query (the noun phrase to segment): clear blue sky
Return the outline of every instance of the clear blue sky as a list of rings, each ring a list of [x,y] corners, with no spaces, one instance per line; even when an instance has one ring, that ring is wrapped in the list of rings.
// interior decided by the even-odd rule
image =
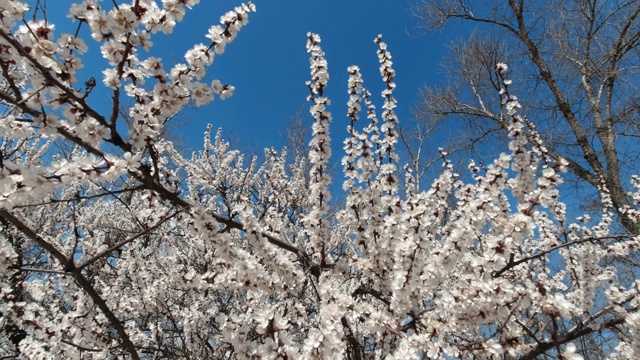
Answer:
[[[334,143],[341,143],[346,133],[346,94],[347,66],[354,64],[361,66],[366,86],[377,95],[382,86],[378,72],[376,49],[373,39],[380,33],[388,44],[394,58],[398,86],[396,96],[399,101],[398,112],[402,120],[409,120],[411,107],[417,98],[417,91],[421,84],[435,80],[439,61],[447,41],[443,35],[417,36],[421,33],[415,30],[416,20],[410,13],[411,2],[402,0],[326,0],[320,1],[298,0],[256,0],[257,13],[251,15],[249,25],[243,29],[236,41],[228,47],[226,53],[218,57],[212,68],[212,75],[236,86],[235,96],[224,102],[215,102],[206,108],[195,110],[191,127],[198,137],[207,122],[259,148],[283,144],[282,130],[298,106],[304,104],[308,91],[304,83],[309,77],[308,55],[305,50],[306,33],[310,31],[320,34],[328,62],[331,77],[327,94],[333,100],[332,112],[335,120],[331,128]],[[191,42],[200,41],[211,23],[218,20],[218,16],[235,2],[204,0],[168,40],[168,56],[181,56]]]
[[[182,116],[183,125],[173,131],[184,140],[185,149],[194,150],[201,148],[203,130],[209,122],[216,128],[221,127],[239,146],[256,150],[272,146],[281,147],[284,143],[283,129],[300,104],[304,104],[308,91],[304,83],[309,77],[308,55],[305,48],[307,31],[315,32],[321,35],[331,76],[327,93],[333,102],[332,110],[334,121],[331,129],[338,160],[341,156],[339,150],[346,131],[346,93],[347,67],[355,63],[361,67],[365,84],[374,94],[378,107],[382,85],[380,80],[374,38],[381,33],[393,56],[397,78],[396,98],[399,102],[398,112],[401,122],[408,122],[420,85],[438,81],[438,65],[451,35],[447,33],[437,33],[421,36],[410,8],[414,2],[409,0],[256,0],[257,12],[250,15],[250,23],[241,32],[237,40],[228,46],[225,53],[217,57],[208,76],[209,81],[216,78],[237,88],[234,97],[225,101],[217,100],[205,107],[185,111]],[[185,18],[171,35],[157,34],[154,40],[153,55],[163,57],[166,68],[175,62],[183,62],[183,55],[193,44],[208,41],[204,36],[211,25],[218,23],[221,15],[242,2],[236,1],[202,0]],[[57,25],[55,33],[76,31],[66,16],[69,1],[48,1],[48,19]],[[80,35],[87,40],[91,54],[83,58],[86,68],[81,75],[100,77],[98,70],[102,68],[98,44],[88,38],[88,27],[84,26]],[[89,102],[100,108],[100,96],[92,95]],[[109,1],[103,1],[104,6],[110,7]]]

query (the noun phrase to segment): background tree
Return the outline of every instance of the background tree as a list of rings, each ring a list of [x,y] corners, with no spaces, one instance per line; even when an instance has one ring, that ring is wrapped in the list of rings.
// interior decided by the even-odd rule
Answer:
[[[550,1],[488,0],[484,1],[430,0],[418,3],[414,9],[424,29],[433,30],[453,22],[470,24],[475,30],[466,42],[454,44],[444,70],[448,80],[445,86],[424,89],[417,113],[427,128],[444,121],[464,130],[458,142],[449,146],[453,150],[481,149],[484,145],[493,148],[497,141],[504,143],[507,124],[500,111],[499,84],[494,65],[500,61],[508,62],[521,76],[513,86],[526,99],[527,115],[536,127],[553,157],[567,159],[571,173],[594,192],[603,180],[610,192],[615,210],[622,226],[632,234],[640,234],[638,219],[625,211],[632,205],[628,196],[630,177],[638,167],[638,149],[640,96],[638,92],[640,53],[640,2],[635,0],[623,1],[584,0]]]

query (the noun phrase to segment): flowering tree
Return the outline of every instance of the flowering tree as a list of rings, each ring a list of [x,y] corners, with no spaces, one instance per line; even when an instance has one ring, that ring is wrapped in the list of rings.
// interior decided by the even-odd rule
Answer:
[[[599,219],[567,219],[557,191],[566,162],[552,159],[509,90],[506,64],[497,64],[504,115],[509,121],[510,150],[484,168],[469,164],[469,178],[454,173],[443,152],[443,171],[427,191],[416,192],[412,172],[399,169],[395,146],[398,139],[394,77],[391,56],[380,36],[375,39],[384,85],[382,111],[379,116],[356,66],[350,66],[348,128],[343,165],[347,200],[335,217],[329,214],[330,101],[324,94],[330,76],[318,34],[308,34],[311,76],[308,84],[314,125],[308,158],[312,167],[306,175],[307,158],[288,163],[285,150],[265,149],[264,161],[246,158],[211,130],[206,131],[203,149],[187,158],[175,150],[162,131],[168,120],[190,102],[200,105],[231,95],[233,87],[217,81],[202,83],[207,68],[236,36],[255,7],[246,3],[226,14],[208,33],[209,44],[195,46],[185,54],[185,62],[166,70],[159,58],[144,58],[138,49],[151,47],[154,32],[169,32],[197,0],[136,0],[107,9],[90,0],[72,6],[69,13],[82,26],[88,26],[110,66],[102,72],[100,85],[90,79],[82,87],[76,74],[87,46],[79,36],[53,33],[51,23],[25,18],[26,4],[13,0],[0,0],[1,136],[0,193],[0,356],[26,358],[203,358],[336,359],[480,357],[531,359],[545,355],[577,360],[581,338],[594,334],[617,338],[607,355],[616,359],[635,359],[640,353],[639,282],[622,282],[610,259],[627,257],[638,245],[638,237],[610,231],[613,210],[605,184],[600,187],[605,206]],[[106,114],[92,106],[91,92],[95,86],[108,86],[113,96]],[[121,119],[119,108],[123,98],[132,99],[128,123]],[[636,221],[640,216],[636,207],[626,210]],[[631,195],[638,206],[640,192]]]

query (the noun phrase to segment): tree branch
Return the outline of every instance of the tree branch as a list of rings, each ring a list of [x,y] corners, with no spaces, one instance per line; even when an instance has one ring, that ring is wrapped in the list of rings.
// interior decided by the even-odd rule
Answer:
[[[521,264],[538,258],[543,257],[552,252],[560,249],[566,247],[592,241],[597,241],[617,239],[623,239],[628,237],[628,235],[621,234],[619,235],[614,235],[599,237],[593,237],[582,239],[577,240],[561,244],[527,257],[517,260],[510,259],[508,263],[504,267],[493,274],[494,279],[495,278],[499,277],[503,274],[513,268]]]
[[[596,328],[578,326],[564,334],[565,335],[558,336],[554,339],[550,341],[544,341],[540,343],[532,350],[521,358],[521,360],[532,360],[549,350],[587,335],[625,323],[625,318],[617,318],[601,324]]]

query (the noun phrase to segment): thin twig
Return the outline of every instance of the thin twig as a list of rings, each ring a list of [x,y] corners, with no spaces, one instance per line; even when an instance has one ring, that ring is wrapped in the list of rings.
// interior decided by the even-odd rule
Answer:
[[[515,261],[511,260],[501,269],[494,273],[492,277],[496,278],[518,265],[544,256],[552,252],[562,248],[583,243],[587,242],[618,239],[623,239],[629,236],[624,234],[620,234],[618,235],[612,235],[600,237],[592,237],[581,239],[566,243],[561,244],[535,254]]]

